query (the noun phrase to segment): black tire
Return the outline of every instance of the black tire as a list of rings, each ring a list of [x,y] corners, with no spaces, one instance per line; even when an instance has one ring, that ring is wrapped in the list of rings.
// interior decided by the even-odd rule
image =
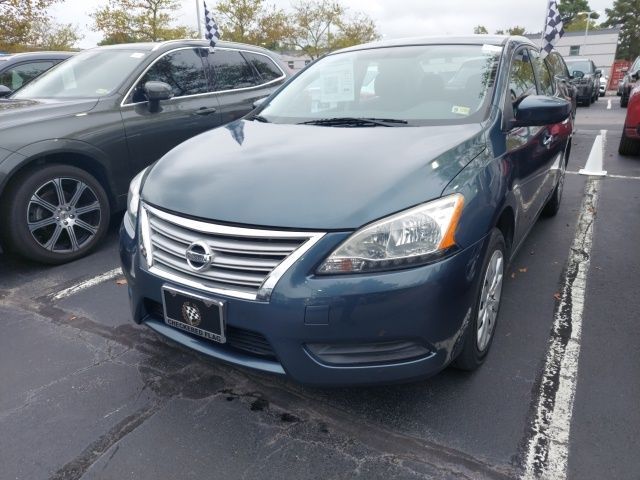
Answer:
[[[620,155],[629,156],[635,156],[640,155],[640,140],[628,138],[623,130],[618,150]]]
[[[621,107],[623,108],[627,108],[629,99],[629,95],[627,93],[625,96],[624,92],[621,97],[620,104]]]
[[[103,188],[95,178],[83,170],[69,165],[53,164],[27,170],[14,179],[7,190],[0,213],[2,219],[3,243],[10,250],[28,259],[47,264],[62,264],[85,256],[102,240],[108,229],[110,218],[110,208],[108,198]]]
[[[495,312],[495,319],[491,327],[490,336],[484,348],[480,351],[478,336],[480,311],[482,306],[482,300],[489,264],[496,252],[500,252],[502,260],[502,270],[501,274],[503,279],[506,268],[506,247],[504,237],[499,229],[494,228],[491,233],[487,249],[484,256],[482,269],[480,273],[480,279],[476,294],[476,300],[474,304],[474,314],[472,320],[467,328],[461,351],[452,364],[453,367],[467,371],[473,371],[483,364],[489,352],[495,333],[496,327],[496,323],[499,312],[502,289],[502,281],[500,282],[499,289],[500,296],[496,306],[491,310]]]

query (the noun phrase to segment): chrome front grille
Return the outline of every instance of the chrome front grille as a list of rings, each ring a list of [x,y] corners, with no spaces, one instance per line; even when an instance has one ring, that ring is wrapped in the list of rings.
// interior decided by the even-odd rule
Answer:
[[[141,214],[142,243],[149,269],[152,273],[169,280],[203,290],[251,300],[267,301],[274,286],[287,269],[322,237],[323,233],[278,231],[228,226],[193,220],[168,213],[143,204]],[[208,245],[212,258],[210,265],[201,270],[194,269],[187,261],[187,249],[196,242]]]

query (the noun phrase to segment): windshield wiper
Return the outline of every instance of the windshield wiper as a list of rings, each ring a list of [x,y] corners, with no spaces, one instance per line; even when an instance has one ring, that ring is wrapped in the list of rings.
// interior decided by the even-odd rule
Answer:
[[[302,125],[314,125],[337,126],[345,125],[346,126],[382,126],[389,127],[396,126],[401,124],[404,125],[408,124],[408,121],[399,119],[364,118],[348,117],[337,117],[335,118],[329,118],[312,120],[298,123]]]
[[[254,121],[258,121],[264,123],[269,123],[271,122],[264,117],[260,115],[254,115],[250,117],[247,119]]]

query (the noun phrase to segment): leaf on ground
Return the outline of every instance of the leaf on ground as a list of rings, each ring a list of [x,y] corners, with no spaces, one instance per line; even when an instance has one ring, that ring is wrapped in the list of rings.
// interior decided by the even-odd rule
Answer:
[[[78,318],[75,316],[71,316],[69,320],[72,321]]]
[[[513,280],[516,276],[515,272],[514,271],[511,275],[511,277]]]
[[[127,284],[127,280],[124,278],[120,278],[115,281],[116,284],[122,286]]]
[[[561,300],[561,294],[558,292],[557,292],[554,294],[554,298],[559,301]]]
[[[526,273],[528,269],[529,268],[524,267],[523,268],[519,268],[519,272],[522,273]]]

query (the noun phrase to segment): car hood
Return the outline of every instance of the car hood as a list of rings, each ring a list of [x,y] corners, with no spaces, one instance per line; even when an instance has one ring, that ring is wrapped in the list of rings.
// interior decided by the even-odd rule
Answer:
[[[183,143],[168,153],[150,169],[141,192],[143,200],[158,207],[189,216],[226,223],[286,228],[336,230],[357,228],[374,220],[440,196],[446,185],[486,146],[480,124],[419,127],[374,127],[354,128],[275,124],[241,120],[207,132]]]
[[[6,128],[18,126],[25,124],[36,122],[43,119],[51,120],[53,118],[63,117],[89,111],[97,105],[97,99],[71,99],[67,100],[47,99],[0,99],[0,131]]]

